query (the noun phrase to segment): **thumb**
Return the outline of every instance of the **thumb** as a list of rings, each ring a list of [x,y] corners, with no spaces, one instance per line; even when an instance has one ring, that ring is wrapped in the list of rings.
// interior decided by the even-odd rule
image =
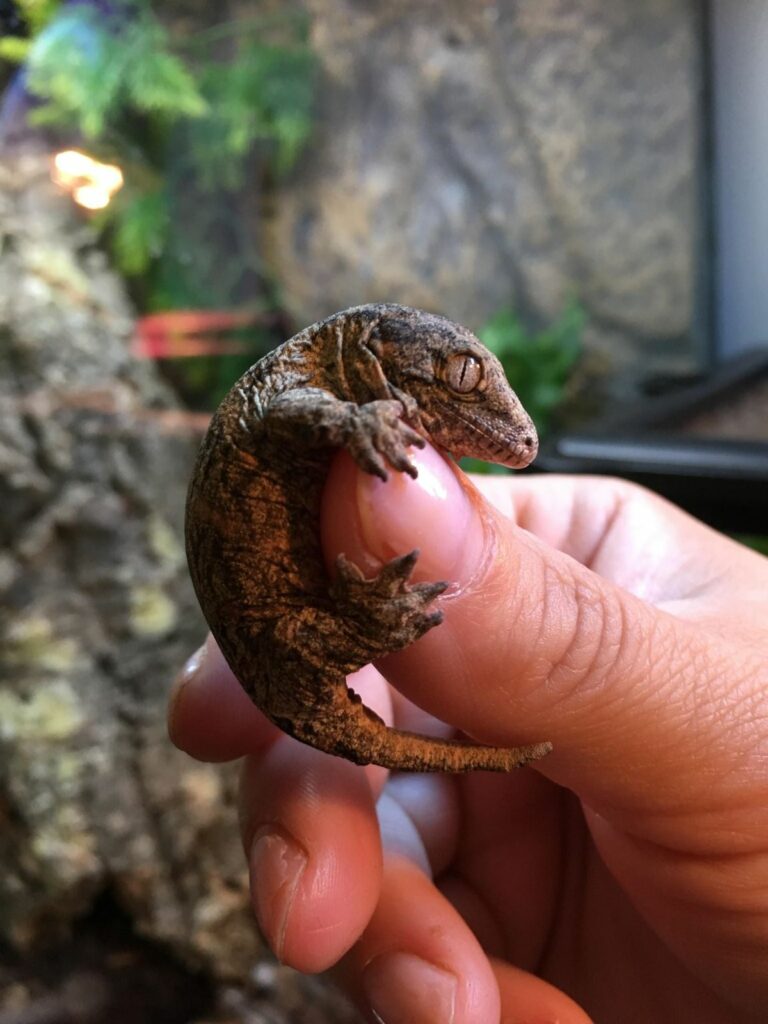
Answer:
[[[447,580],[453,585],[440,602],[445,621],[407,649],[387,657],[379,666],[392,683],[415,703],[483,743],[508,746],[550,740],[555,750],[537,767],[554,780],[574,790],[594,808],[614,818],[624,807],[635,819],[640,808],[652,814],[712,785],[712,769],[739,768],[733,723],[713,695],[723,675],[723,653],[704,629],[651,606],[520,528],[489,505],[459,470],[429,448],[413,456],[420,474],[416,481],[396,472],[384,483],[358,470],[348,455],[339,455],[330,474],[324,498],[323,541],[329,564],[342,551],[371,576],[384,561],[418,547],[417,579]]]

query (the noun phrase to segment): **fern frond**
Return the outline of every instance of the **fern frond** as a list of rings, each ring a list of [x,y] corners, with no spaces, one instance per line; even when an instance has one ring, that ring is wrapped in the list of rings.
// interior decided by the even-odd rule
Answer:
[[[128,38],[124,40],[125,49],[131,56],[125,70],[124,87],[127,101],[138,109],[151,113],[156,112],[175,117],[198,117],[205,113],[207,106],[192,76],[180,59],[170,52],[168,39],[164,30],[155,20],[146,17],[140,19],[127,30]]]
[[[210,187],[237,187],[241,184],[247,156],[256,143],[264,144],[276,174],[283,173],[293,165],[310,135],[315,61],[309,49],[302,44],[291,47],[245,39],[234,58],[227,64],[207,63],[201,69],[199,77],[200,88],[208,103],[209,113],[189,127],[189,143],[195,163],[199,166],[203,183]]]
[[[123,55],[117,37],[108,31],[94,12],[82,6],[77,6],[54,19],[34,41],[27,58],[27,79],[29,91],[46,102],[29,116],[32,123],[56,123],[76,126],[88,137],[96,138],[119,103],[123,63]]]

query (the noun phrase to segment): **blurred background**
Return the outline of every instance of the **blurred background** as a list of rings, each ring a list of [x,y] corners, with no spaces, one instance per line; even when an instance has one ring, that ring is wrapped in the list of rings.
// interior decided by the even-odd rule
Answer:
[[[169,748],[162,714],[172,675],[205,633],[187,578],[182,539],[183,502],[192,459],[212,409],[247,365],[302,327],[348,305],[389,300],[437,311],[472,328],[497,353],[544,438],[536,471],[616,473],[646,483],[710,523],[765,551],[768,532],[768,217],[768,6],[761,0],[475,0],[307,0],[297,3],[184,0],[0,0],[0,865],[0,1024],[353,1022],[357,1018],[321,980],[301,978],[271,963],[253,929],[236,826],[233,771],[193,763]]]

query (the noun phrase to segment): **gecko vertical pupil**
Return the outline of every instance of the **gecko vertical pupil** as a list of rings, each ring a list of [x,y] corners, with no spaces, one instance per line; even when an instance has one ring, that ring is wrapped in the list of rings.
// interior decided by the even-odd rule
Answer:
[[[447,361],[445,377],[446,382],[453,391],[460,393],[468,393],[474,390],[480,382],[482,375],[481,362],[472,355],[466,353],[453,356]]]

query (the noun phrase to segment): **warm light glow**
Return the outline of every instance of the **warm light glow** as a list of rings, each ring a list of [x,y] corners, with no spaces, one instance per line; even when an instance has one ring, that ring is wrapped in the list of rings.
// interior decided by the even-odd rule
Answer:
[[[54,158],[51,176],[54,183],[69,192],[78,204],[88,209],[95,210],[106,207],[115,193],[122,187],[124,180],[121,169],[114,165],[102,163],[83,153],[75,150],[68,150],[57,153]]]
[[[87,209],[96,210],[105,208],[108,204],[111,198],[111,194],[106,190],[97,185],[82,185],[73,190],[72,195],[77,203]]]

